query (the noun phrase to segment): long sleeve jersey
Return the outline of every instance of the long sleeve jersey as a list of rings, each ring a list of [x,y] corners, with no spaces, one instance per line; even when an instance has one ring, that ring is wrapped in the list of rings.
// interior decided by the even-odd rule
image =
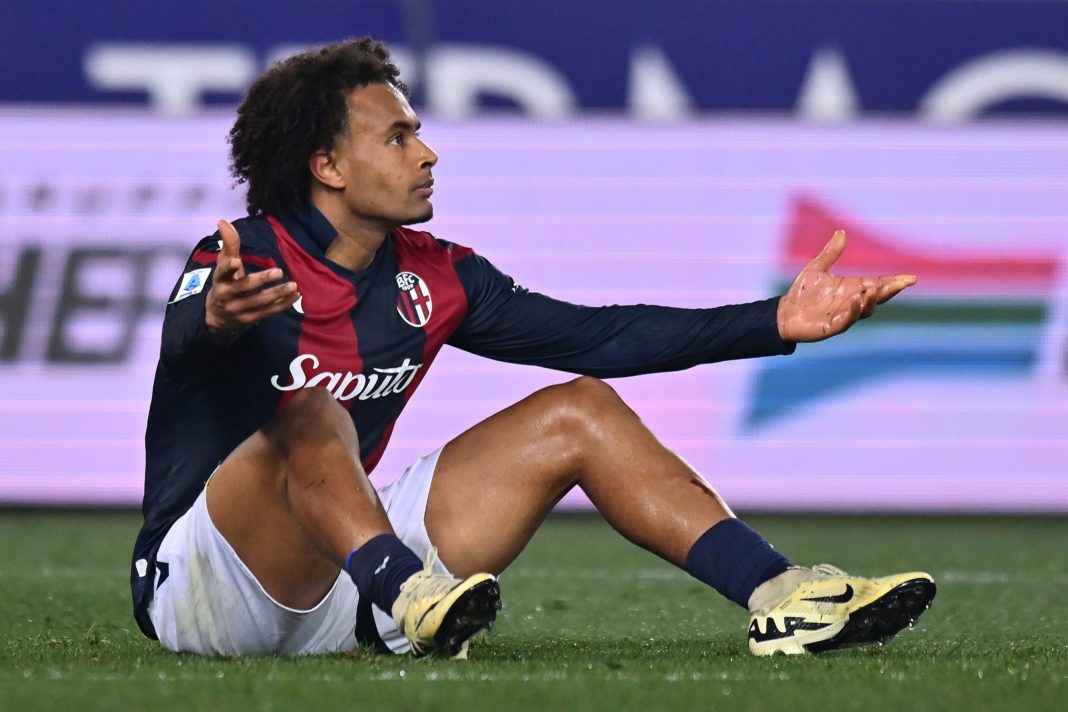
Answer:
[[[297,284],[301,298],[291,307],[231,339],[216,338],[207,329],[204,305],[222,243],[217,233],[197,244],[167,306],[146,434],[146,474],[143,506],[144,524],[135,544],[131,577],[136,618],[144,633],[155,638],[146,610],[159,577],[154,556],[170,525],[191,507],[214,469],[231,451],[285,407],[299,388],[325,387],[351,415],[359,438],[361,461],[369,474],[383,454],[396,421],[444,344],[498,360],[535,365],[604,378],[683,369],[703,363],[792,352],[794,346],[780,340],[776,322],[777,299],[706,309],[684,309],[643,305],[591,307],[574,305],[523,289],[473,250],[406,228],[393,229],[366,268],[353,272],[327,259],[326,252],[337,230],[310,204],[292,215],[236,220],[242,262],[247,273],[276,267]]]

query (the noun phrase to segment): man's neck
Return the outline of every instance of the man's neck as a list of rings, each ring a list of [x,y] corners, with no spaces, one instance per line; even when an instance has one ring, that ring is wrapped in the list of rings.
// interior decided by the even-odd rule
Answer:
[[[352,271],[359,271],[370,265],[377,251],[387,237],[390,227],[377,222],[369,222],[355,217],[340,202],[327,200],[316,200],[313,195],[311,202],[333,226],[338,233],[325,252],[326,257],[335,263]]]

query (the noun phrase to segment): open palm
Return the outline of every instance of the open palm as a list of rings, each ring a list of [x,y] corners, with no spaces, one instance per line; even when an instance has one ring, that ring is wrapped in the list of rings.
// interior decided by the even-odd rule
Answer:
[[[872,315],[877,305],[885,302],[906,288],[916,283],[916,277],[912,275],[845,277],[834,275],[829,271],[845,249],[846,240],[844,230],[838,230],[820,253],[805,266],[780,301],[776,315],[781,339],[791,342],[813,342],[825,339],[845,331],[857,321]]]

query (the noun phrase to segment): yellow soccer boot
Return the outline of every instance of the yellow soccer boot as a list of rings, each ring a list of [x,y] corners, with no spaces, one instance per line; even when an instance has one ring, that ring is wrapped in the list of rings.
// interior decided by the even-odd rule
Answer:
[[[793,568],[757,587],[749,601],[751,616],[748,636],[750,650],[755,655],[820,653],[825,651],[886,642],[903,629],[912,625],[918,616],[929,607],[936,591],[932,577],[920,571],[875,578],[854,577],[832,566],[822,564],[812,568]]]
[[[413,575],[401,585],[400,593],[392,608],[392,616],[398,628],[410,641],[415,656],[432,655],[447,657],[466,658],[468,640],[479,632],[493,627],[497,611],[501,609],[500,590],[496,577],[487,573],[479,573],[464,579],[434,572],[433,567],[437,558],[436,549],[431,549],[426,558],[423,570]]]

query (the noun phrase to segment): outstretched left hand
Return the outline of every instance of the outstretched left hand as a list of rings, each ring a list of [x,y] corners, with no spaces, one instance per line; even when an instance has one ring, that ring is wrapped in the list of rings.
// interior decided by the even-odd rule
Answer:
[[[780,337],[787,342],[813,342],[825,339],[845,331],[858,320],[871,316],[877,305],[885,302],[906,288],[916,283],[916,276],[904,275],[866,277],[842,277],[831,274],[829,270],[845,249],[845,231],[838,230],[820,253],[807,264],[780,300],[777,311],[777,319]]]

